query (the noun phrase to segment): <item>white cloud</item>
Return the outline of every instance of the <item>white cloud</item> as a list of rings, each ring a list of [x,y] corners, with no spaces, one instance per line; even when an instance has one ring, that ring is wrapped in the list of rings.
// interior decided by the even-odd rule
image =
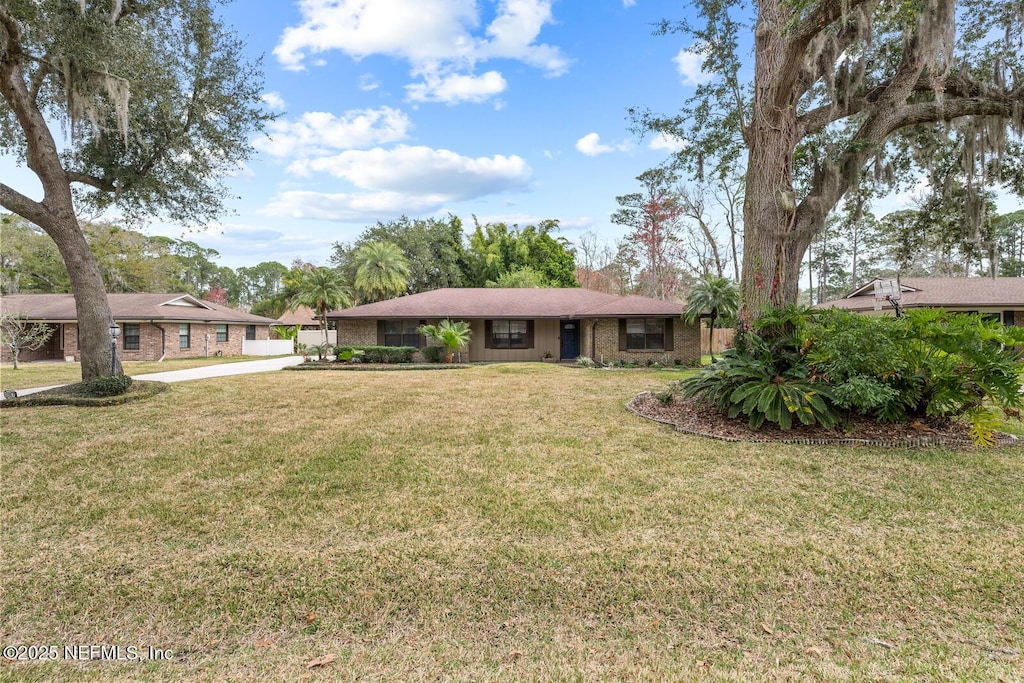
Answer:
[[[370,73],[360,75],[359,84],[360,90],[367,92],[375,90],[380,87],[380,82]]]
[[[384,143],[399,141],[407,137],[411,122],[403,112],[386,106],[378,109],[350,110],[339,116],[325,112],[307,112],[297,120],[276,120],[267,125],[268,136],[254,141],[255,147],[276,157],[294,157],[329,153],[333,151],[368,147]]]
[[[697,86],[708,82],[713,78],[702,70],[704,60],[704,56],[697,50],[692,47],[680,51],[673,60],[676,65],[677,71],[682,78],[682,85],[687,86]]]
[[[577,140],[575,147],[578,151],[587,156],[595,157],[599,155],[616,151],[627,151],[632,148],[631,142],[622,142],[611,145],[601,143],[599,134],[595,132],[591,132]]]
[[[677,137],[663,133],[659,133],[648,145],[649,149],[659,151],[678,152],[689,145],[686,141]]]
[[[412,195],[441,197],[448,201],[468,199],[525,187],[531,179],[532,170],[522,157],[501,155],[473,158],[463,156],[448,150],[417,146],[400,145],[393,149],[350,150],[337,155],[296,161],[289,168],[290,172],[302,176],[315,172],[327,173],[346,180],[363,189],[382,192],[396,192]]]
[[[261,99],[267,106],[276,111],[282,111],[286,109],[286,103],[279,93],[275,92],[269,92],[262,95]]]
[[[600,144],[600,137],[596,132],[592,132],[577,140],[576,145],[576,149],[580,152],[591,157],[606,153],[613,151],[613,148],[607,145]]]
[[[393,192],[361,193],[322,193],[311,191],[287,191],[279,194],[259,212],[266,215],[299,219],[314,219],[344,222],[370,222],[392,218],[401,215],[422,215],[440,210],[446,199],[436,196],[414,196]]]
[[[499,14],[485,31],[491,40],[480,45],[479,56],[484,59],[495,57],[515,59],[545,70],[550,76],[561,75],[568,70],[569,62],[556,47],[544,44],[533,44],[545,24],[553,23],[550,0],[503,0],[499,5]]]
[[[482,102],[504,91],[508,84],[498,71],[490,71],[480,76],[461,75],[455,74],[443,77],[431,74],[425,76],[424,82],[406,86],[410,100],[424,102],[442,102],[450,105],[465,101]]]
[[[481,30],[480,12],[477,0],[305,0],[300,4],[302,23],[286,28],[274,52],[283,68],[293,70],[304,70],[308,56],[338,50],[357,60],[372,55],[385,55],[406,60],[414,77],[422,78],[423,82],[409,87],[414,95],[428,101],[479,101],[504,89],[495,90],[499,74],[494,70],[479,78],[472,74],[477,63],[496,58],[517,60],[543,70],[549,77],[566,73],[570,63],[558,47],[536,42],[544,25],[552,23],[551,0],[499,0],[495,19]],[[472,97],[446,99],[432,95],[431,80],[450,82],[457,91],[467,89],[467,84],[456,85],[453,76],[484,81],[485,88],[476,82]]]
[[[623,0],[623,7],[628,8],[632,7],[636,4],[636,0]]]
[[[311,218],[344,222],[363,222],[389,219],[402,214],[419,215],[440,211],[447,203],[525,188],[531,180],[533,169],[519,156],[466,157],[444,149],[400,145],[393,149],[349,150],[333,156],[301,159],[292,163],[287,170],[297,176],[325,173],[346,181],[363,191],[331,193],[292,189],[280,193],[260,211],[268,215],[295,218]]]

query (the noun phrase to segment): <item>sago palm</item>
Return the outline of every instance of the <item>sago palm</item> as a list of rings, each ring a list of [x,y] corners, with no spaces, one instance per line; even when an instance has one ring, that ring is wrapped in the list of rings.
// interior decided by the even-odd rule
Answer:
[[[291,283],[298,292],[289,300],[292,311],[300,306],[307,306],[315,312],[319,320],[324,339],[323,344],[328,344],[327,323],[327,312],[351,306],[352,303],[342,274],[335,269],[324,267],[301,270]]]
[[[716,321],[720,317],[729,317],[735,315],[739,306],[739,292],[736,284],[724,277],[709,277],[698,282],[690,291],[687,296],[685,308],[682,315],[683,320],[691,323],[699,321],[703,312],[709,312],[710,342],[710,354],[714,363],[713,338]]]
[[[446,318],[437,325],[421,325],[418,331],[429,339],[440,342],[446,349],[446,363],[453,363],[454,354],[457,350],[468,345],[470,341],[472,332],[469,323],[462,321],[452,321]]]
[[[410,272],[408,262],[400,248],[391,241],[367,242],[358,248],[353,255],[353,262],[356,268],[355,275],[355,288],[362,298],[369,300],[380,300],[405,293]]]

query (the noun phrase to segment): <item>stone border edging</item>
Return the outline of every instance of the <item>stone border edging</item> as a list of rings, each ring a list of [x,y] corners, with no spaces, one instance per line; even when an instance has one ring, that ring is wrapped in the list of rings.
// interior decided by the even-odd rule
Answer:
[[[653,396],[653,392],[646,391],[638,394],[624,404],[627,411],[641,418],[670,426],[676,431],[691,435],[733,443],[745,442],[750,443],[772,443],[790,445],[831,445],[874,446],[894,448],[911,448],[945,446],[974,447],[973,441],[960,439],[951,439],[944,436],[894,440],[876,439],[855,439],[851,438],[837,439],[809,438],[787,439],[745,438],[708,433],[683,427],[672,421],[643,414],[633,404],[641,396]],[[1018,439],[1015,435],[1004,434],[996,438],[993,447],[1004,447],[1018,444]]]

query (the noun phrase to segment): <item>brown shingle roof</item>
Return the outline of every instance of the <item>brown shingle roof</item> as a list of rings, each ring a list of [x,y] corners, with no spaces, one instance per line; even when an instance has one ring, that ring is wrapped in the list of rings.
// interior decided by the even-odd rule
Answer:
[[[339,319],[426,318],[457,318],[470,319],[493,318],[551,318],[681,316],[682,304],[637,296],[624,297],[591,290],[575,288],[548,289],[446,288],[396,298],[330,313],[327,317]]]
[[[1024,307],[1024,278],[930,278],[904,277],[899,280],[902,290],[900,303],[905,308],[930,307],[959,308],[1000,308],[1004,307],[1015,308]],[[872,310],[874,306],[873,283],[868,283],[843,298],[818,304],[819,308],[837,307],[855,311]]]
[[[269,325],[276,324],[276,320],[251,314],[184,294],[152,293],[115,293],[107,295],[112,314],[115,320],[137,321],[158,320],[190,322],[210,322]],[[71,322],[77,319],[73,294],[13,294],[0,297],[0,309],[3,313],[20,314],[31,320],[54,322]]]
[[[299,325],[319,327],[319,321],[314,311],[309,306],[299,306],[293,311],[287,310],[278,318],[281,324],[289,326]]]

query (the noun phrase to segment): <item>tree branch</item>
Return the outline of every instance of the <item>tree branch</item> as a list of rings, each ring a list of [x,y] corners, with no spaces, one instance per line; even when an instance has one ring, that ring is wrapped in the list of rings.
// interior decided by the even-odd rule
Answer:
[[[779,72],[781,78],[777,84],[774,98],[776,106],[785,107],[797,81],[804,79],[805,83],[800,89],[798,95],[802,95],[821,75],[823,68],[820,62],[812,74],[808,74],[804,68],[807,50],[814,38],[824,31],[831,24],[863,5],[868,5],[867,11],[869,15],[879,0],[825,0],[817,5],[815,10],[799,21],[790,32]],[[838,36],[845,45],[844,49],[855,39],[858,32],[855,27],[843,27]],[[787,97],[787,101],[779,100]]]
[[[69,181],[84,184],[106,192],[114,192],[118,189],[114,183],[106,179],[74,171],[68,171],[67,176]]]
[[[798,226],[815,224],[814,218],[827,212],[841,196],[851,189],[857,180],[859,171],[880,145],[898,130],[915,125],[948,121],[969,116],[993,116],[1007,118],[1012,117],[1015,107],[1024,106],[1024,87],[999,97],[970,97],[954,98],[946,97],[940,100],[904,105],[888,116],[873,116],[851,141],[846,152],[838,163],[832,164],[826,163],[812,185],[811,190],[797,208],[796,222]]]
[[[26,218],[39,225],[46,213],[46,209],[41,203],[37,202],[15,190],[4,183],[0,182],[0,205],[12,212]]]

